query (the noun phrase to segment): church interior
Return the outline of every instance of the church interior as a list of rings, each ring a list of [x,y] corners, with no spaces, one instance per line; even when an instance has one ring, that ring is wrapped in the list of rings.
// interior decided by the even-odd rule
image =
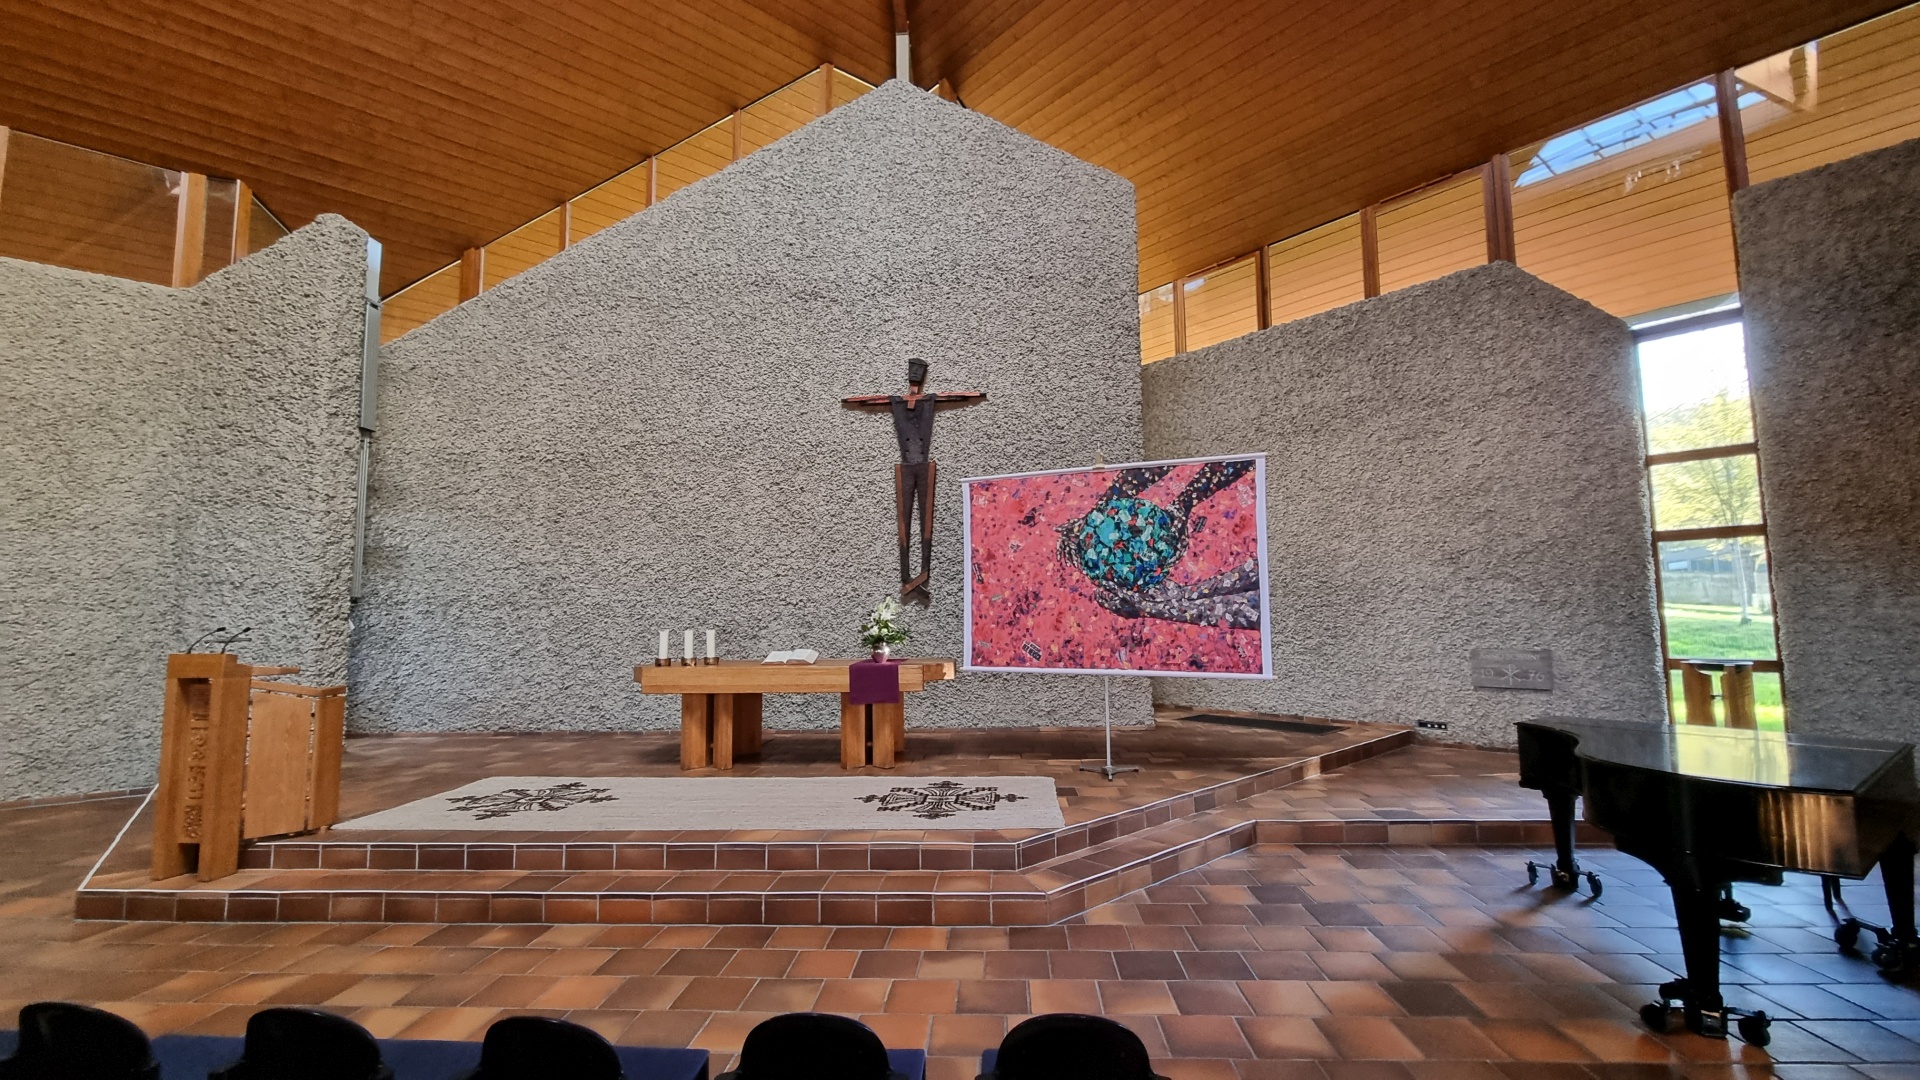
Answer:
[[[17,1079],[800,1080],[1913,1080],[1920,1077],[1920,936],[1914,924],[1920,713],[1920,8],[1873,0],[1705,0],[1689,5],[838,0],[580,3],[0,0],[0,531],[0,1076]]]

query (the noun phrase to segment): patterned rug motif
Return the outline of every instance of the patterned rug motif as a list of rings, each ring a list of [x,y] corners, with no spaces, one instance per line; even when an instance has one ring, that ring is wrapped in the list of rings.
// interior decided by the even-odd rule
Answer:
[[[1065,826],[1053,779],[1027,776],[913,778],[909,777],[503,777],[494,777],[336,825],[334,830],[457,831],[660,831],[761,829],[784,830],[944,830],[1053,829]]]

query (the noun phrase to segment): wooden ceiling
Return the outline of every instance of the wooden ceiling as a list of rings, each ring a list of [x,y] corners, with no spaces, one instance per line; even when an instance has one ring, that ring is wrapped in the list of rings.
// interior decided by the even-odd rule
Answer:
[[[245,178],[294,227],[327,210],[347,215],[387,244],[387,288],[409,282],[827,61],[874,82],[892,71],[893,0],[577,0],[563,5],[481,0],[337,0],[330,4],[216,0],[0,0],[0,124],[159,164]],[[967,105],[1131,179],[1139,188],[1142,286],[1202,268],[1711,72],[1753,60],[1890,9],[1889,0],[1589,0],[1557,3],[1493,0],[917,0],[910,4],[917,82],[950,78]]]

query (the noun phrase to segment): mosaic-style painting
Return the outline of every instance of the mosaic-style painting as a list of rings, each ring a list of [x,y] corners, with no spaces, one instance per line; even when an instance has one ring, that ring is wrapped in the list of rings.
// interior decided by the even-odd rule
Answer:
[[[1250,457],[1063,471],[966,481],[968,594],[968,668],[1259,677],[1267,673],[1263,457]]]

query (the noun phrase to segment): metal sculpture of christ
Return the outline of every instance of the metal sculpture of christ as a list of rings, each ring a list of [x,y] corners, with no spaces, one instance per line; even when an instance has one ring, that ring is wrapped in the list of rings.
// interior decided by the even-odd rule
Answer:
[[[930,457],[934,416],[940,405],[974,403],[987,397],[980,391],[927,392],[924,388],[929,365],[920,358],[909,358],[907,376],[908,389],[905,395],[862,395],[843,398],[843,404],[854,407],[887,408],[891,414],[901,459],[895,467],[896,516],[902,598],[930,599],[929,587],[937,464]],[[916,519],[919,527],[920,567],[916,573],[911,566],[912,540]]]

